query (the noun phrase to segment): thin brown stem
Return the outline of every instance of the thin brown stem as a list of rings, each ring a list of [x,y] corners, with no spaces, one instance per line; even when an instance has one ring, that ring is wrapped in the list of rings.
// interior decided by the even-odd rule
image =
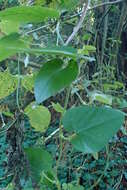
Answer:
[[[65,43],[66,46],[72,41],[77,34],[82,25],[86,15],[88,8],[90,4],[91,0],[88,0],[86,4],[84,4],[82,14],[80,19],[76,26],[74,28],[72,33],[69,37]]]

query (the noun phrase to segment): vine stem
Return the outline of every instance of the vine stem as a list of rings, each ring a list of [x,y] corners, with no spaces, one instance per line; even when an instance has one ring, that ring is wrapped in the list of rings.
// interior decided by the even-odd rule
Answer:
[[[82,14],[79,21],[75,27],[74,28],[72,33],[69,37],[65,43],[65,46],[69,44],[73,39],[76,35],[81,27],[85,18],[88,8],[90,4],[91,0],[88,0],[86,4],[84,4],[82,12]]]
[[[95,188],[100,182],[108,168],[109,164],[109,157],[110,159],[109,152],[109,148],[107,145],[106,147],[107,159],[105,168],[103,172],[94,184],[89,188],[86,190],[91,190]]]
[[[77,34],[82,25],[86,15],[88,8],[90,4],[91,0],[88,0],[86,4],[84,4],[83,8],[83,12],[78,23],[77,24],[74,28],[72,33],[68,38],[64,45],[67,46],[74,38]],[[60,146],[60,150],[59,157],[56,164],[56,176],[58,176],[57,171],[58,173],[58,168],[60,164],[60,162],[62,155],[63,142],[63,138],[60,138],[63,136],[62,121],[62,115],[61,115],[59,127],[59,134]],[[69,100],[69,98],[71,90],[71,86],[70,85],[67,89],[66,98],[65,96],[64,110],[66,110]],[[61,186],[59,180],[58,181],[57,188],[59,190],[61,190]],[[58,177],[56,178],[58,179]]]
[[[20,76],[20,60],[19,62],[20,59],[18,55],[18,83],[16,95],[16,101],[18,109],[20,110],[19,97],[19,91],[21,79]]]
[[[60,150],[59,157],[56,164],[56,175],[57,177],[58,166],[59,168],[61,158],[62,156],[63,141],[63,138],[61,138],[63,135],[62,120],[62,115],[61,115],[59,127],[59,134],[60,146]],[[68,87],[65,100],[64,106],[64,110],[68,109],[67,108],[68,103],[71,89],[71,87],[72,86]],[[58,189],[59,190],[61,190],[61,186],[59,182],[59,180],[56,181],[59,183],[56,184]]]

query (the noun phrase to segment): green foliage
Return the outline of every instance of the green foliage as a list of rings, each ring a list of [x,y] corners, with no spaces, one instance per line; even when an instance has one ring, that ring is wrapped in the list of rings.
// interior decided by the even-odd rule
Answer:
[[[36,131],[44,132],[48,127],[50,122],[51,116],[49,111],[46,107],[37,105],[33,102],[25,108],[25,114],[28,116],[32,127],[35,128]]]
[[[34,84],[36,76],[35,72],[34,74],[23,76],[22,81],[22,86],[27,90],[31,92],[33,92]]]
[[[124,121],[124,114],[121,112],[117,110],[109,108],[103,107],[97,107],[81,106],[79,107],[73,108],[67,111],[64,116],[63,119],[63,123],[64,127],[68,132],[72,132],[74,133],[71,138],[70,140],[73,145],[76,149],[85,153],[95,153],[101,150],[115,134],[120,128],[122,125]]]
[[[51,9],[42,7],[40,6],[31,6],[33,7],[25,6],[19,6],[21,7],[16,7],[8,8],[0,12],[0,18],[1,20],[12,21],[17,23],[17,22],[22,24],[27,23],[34,23],[41,22],[49,18],[58,18],[59,16],[59,12],[56,10]]]
[[[112,104],[112,99],[113,99],[111,95],[107,95],[97,91],[94,91],[89,93],[90,99],[92,102],[95,101],[99,102],[103,104],[106,104],[111,106]]]
[[[32,189],[32,183],[36,182],[40,189],[47,190],[76,190],[91,189],[97,185],[96,189],[109,189],[109,180],[113,180],[109,172],[114,176],[118,176],[118,171],[111,171],[114,166],[112,162],[108,163],[110,152],[103,153],[98,152],[105,147],[111,139],[121,127],[124,121],[124,113],[116,109],[112,109],[110,106],[122,109],[127,108],[126,94],[124,82],[116,81],[123,78],[122,73],[116,80],[116,76],[119,65],[112,64],[112,58],[116,59],[121,41],[112,37],[105,39],[101,25],[105,26],[105,15],[110,14],[111,8],[100,18],[104,18],[98,22],[98,13],[103,12],[102,7],[89,11],[89,20],[86,13],[86,21],[80,28],[79,36],[77,32],[72,40],[73,47],[65,46],[66,42],[69,38],[72,32],[75,33],[76,23],[80,16],[80,11],[82,12],[83,5],[81,1],[75,0],[41,0],[29,1],[23,0],[19,1],[21,6],[17,7],[13,7],[9,4],[13,0],[5,1],[1,6],[0,17],[0,28],[1,32],[0,45],[0,56],[1,66],[0,79],[0,113],[0,124],[4,126],[0,132],[1,136],[4,132],[8,139],[1,142],[8,142],[12,152],[6,156],[9,164],[13,164],[12,160],[18,161],[24,159],[23,155],[19,157],[18,155],[22,148],[34,145],[35,148],[29,148],[25,149],[26,154],[29,161],[32,179],[31,177],[30,187],[24,186],[24,180],[20,179],[20,174],[21,168],[17,171],[13,165],[12,171],[14,184],[10,184],[6,189],[20,189],[16,184],[23,186],[25,190]],[[66,96],[63,91],[61,100],[46,100],[60,91],[69,86]],[[20,56],[20,64],[16,69],[13,62],[9,63],[10,60],[3,61],[11,56],[15,56],[14,59],[18,60]],[[51,110],[53,120],[59,118],[58,125],[49,127],[51,116],[49,109]],[[24,66],[26,54],[30,63],[25,68]],[[107,25],[107,35],[112,36],[110,33],[110,22]],[[37,66],[38,62],[45,62],[41,69]],[[26,123],[23,125],[24,117],[30,125],[28,130]],[[18,105],[13,104],[9,95],[12,93],[14,102]],[[53,160],[51,155],[41,147],[44,147],[53,154]],[[99,176],[104,177],[105,183],[101,183]],[[94,6],[97,1],[91,1],[90,7]],[[24,137],[31,139],[22,144]],[[122,138],[121,142],[126,144],[126,138]],[[116,98],[117,91],[123,92]],[[105,172],[100,171],[104,166],[106,164]],[[96,107],[96,105],[105,105],[109,106],[102,107]],[[122,133],[126,134],[126,130],[122,128]],[[96,55],[96,59],[88,55]],[[77,78],[80,67],[80,77]],[[35,102],[29,101],[35,97]],[[95,169],[97,162],[99,169]],[[31,130],[32,131],[27,137],[27,133]],[[14,92],[17,88],[16,98]],[[9,119],[13,121],[6,124]],[[11,171],[9,167],[7,166],[7,171]],[[6,8],[7,3],[11,8]],[[8,70],[12,73],[17,75],[11,75]],[[14,134],[10,133],[13,128]],[[122,6],[118,7],[120,12]],[[107,167],[111,168],[107,172]],[[89,104],[84,106],[80,104]],[[103,165],[100,170],[100,164]],[[120,154],[117,155],[119,160]],[[106,163],[105,157],[108,158]],[[31,6],[23,6],[28,4]],[[119,22],[118,26],[122,26]],[[11,109],[10,103],[13,105]],[[126,171],[124,175],[126,179]],[[44,107],[41,102],[44,102]],[[79,151],[83,152],[80,155]],[[62,14],[60,18],[60,11]],[[65,101],[63,105],[63,98]],[[113,15],[109,17],[111,19]],[[28,106],[24,109],[27,104]]]
[[[51,7],[58,8],[62,10],[72,10],[76,8],[78,6],[79,2],[78,0],[67,0],[69,1],[65,0],[52,0],[52,2],[50,4]]]
[[[42,68],[38,74],[35,81],[35,97],[37,102],[40,103],[42,102],[51,96],[55,95],[56,93],[66,87],[71,84],[72,81],[76,79],[78,72],[78,67],[76,62],[72,60],[71,60],[65,68],[63,68],[63,61],[59,59],[55,59],[46,63]]]
[[[9,95],[13,92],[14,92],[17,87],[17,78],[14,76],[10,74],[8,70],[7,70],[3,72],[0,72],[0,99],[4,98]]]
[[[80,54],[89,55],[90,52],[96,52],[96,50],[95,46],[89,45],[84,45],[83,48],[78,50],[79,55]]]
[[[25,152],[29,160],[31,172],[31,174],[37,182],[39,182],[41,178],[42,172],[47,172],[51,170],[52,168],[52,158],[50,154],[45,150],[41,148],[28,148],[24,150],[26,151]]]
[[[56,103],[52,102],[53,109],[57,112],[61,113],[62,115],[65,111],[65,109],[58,103]]]
[[[0,24],[0,28],[3,33],[7,35],[11,33],[18,33],[19,31],[19,23],[18,22],[14,22],[9,20],[10,21],[6,20],[2,20]]]
[[[21,48],[17,46],[17,49],[16,46],[12,48],[14,49],[14,50],[21,53],[25,52],[28,53],[41,55],[45,54],[52,55],[57,55],[69,57],[76,58],[78,56],[77,52],[75,48],[67,47],[59,47],[53,46],[55,47],[38,48],[30,48],[32,49],[28,48]],[[8,49],[10,49],[9,47]]]
[[[79,185],[74,185],[70,183],[68,184],[63,184],[63,190],[84,190],[84,187]]]
[[[4,36],[4,37],[0,39],[0,61],[5,60],[5,59],[10,57],[11,56],[15,55],[18,51],[17,48],[24,48],[28,47],[27,43],[24,42],[24,39],[20,38],[20,35],[16,33],[13,33],[7,36]]]

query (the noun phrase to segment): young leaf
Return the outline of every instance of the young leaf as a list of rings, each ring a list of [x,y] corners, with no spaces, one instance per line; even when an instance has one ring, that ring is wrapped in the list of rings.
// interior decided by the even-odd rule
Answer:
[[[64,116],[63,119],[63,123],[64,127],[67,131],[74,132],[74,134],[71,139],[71,142],[77,150],[81,151],[85,153],[95,153],[101,150],[115,134],[120,128],[122,125],[124,121],[124,114],[121,112],[117,110],[109,108],[103,107],[97,107],[81,106],[79,107],[73,108],[67,111]]]
[[[36,101],[39,103],[43,102],[45,100],[51,96],[55,95],[58,91],[62,90],[63,88],[68,86],[76,77],[78,73],[78,66],[76,62],[72,60],[69,62],[67,67],[63,68],[63,61],[59,59],[55,59],[46,63],[42,68],[38,74],[35,81],[35,91],[34,89]]]
[[[13,33],[0,39],[0,61],[1,61],[11,56],[16,54],[18,52],[18,48],[24,48],[28,47],[27,43],[24,42],[23,39],[21,39],[19,34],[15,33]]]
[[[52,105],[55,111],[61,113],[62,115],[65,111],[65,110],[58,102],[56,103],[52,102]]]
[[[0,11],[0,20],[6,20],[15,22],[24,23],[34,23],[41,22],[49,18],[58,18],[59,16],[59,11],[52,9],[39,6],[18,6],[20,7],[16,7],[8,8],[2,11]]]
[[[34,102],[33,102],[25,108],[25,114],[28,116],[32,127],[35,128],[36,131],[44,132],[48,127],[50,122],[51,116],[49,111],[46,107],[37,105],[36,106]]]
[[[52,158],[50,154],[45,150],[41,148],[27,148],[26,147],[25,152],[28,158],[30,166],[31,172],[32,175],[37,182],[39,182],[41,177],[41,173],[44,171],[46,172],[51,170],[52,168]]]
[[[92,92],[89,93],[89,94],[91,101],[97,101],[103,104],[112,105],[112,96],[111,95],[107,95],[100,92],[94,91]]]

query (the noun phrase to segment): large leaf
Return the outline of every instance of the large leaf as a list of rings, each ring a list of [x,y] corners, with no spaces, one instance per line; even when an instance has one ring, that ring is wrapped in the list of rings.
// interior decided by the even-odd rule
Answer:
[[[87,153],[95,153],[101,150],[115,134],[120,128],[122,125],[124,121],[124,117],[123,113],[117,110],[109,108],[103,107],[97,107],[81,106],[79,107],[73,108],[67,111],[64,116],[63,119],[63,123],[64,127],[67,131],[74,132],[74,134],[71,139],[71,141],[75,148],[80,151]]]
[[[63,68],[63,61],[59,59],[55,59],[46,63],[42,68],[38,74],[35,81],[35,97],[37,102],[40,103],[42,102],[51,96],[54,95],[60,90],[69,85],[76,77],[78,73],[78,66],[76,62],[72,60],[69,62],[67,67]]]
[[[14,55],[19,52],[20,53],[28,53],[37,54],[42,55],[40,54],[61,55],[65,56],[74,57],[74,59],[77,55],[77,53],[76,49],[69,47],[56,47],[38,48],[28,48],[28,43],[25,42],[26,40],[26,39],[20,37],[20,35],[16,33],[11,33],[11,34],[4,37],[0,39],[0,61],[4,60],[4,59],[8,58],[13,55]],[[27,38],[27,42],[28,40]]]
[[[20,7],[16,7],[8,8],[2,11],[0,11],[0,20],[7,20],[15,22],[24,23],[31,23],[31,22],[35,23],[44,21],[45,19],[52,18],[58,18],[59,16],[59,12],[56,10],[48,8],[46,8],[39,6],[31,6],[33,7],[27,6],[18,6]]]
[[[10,94],[16,89],[17,85],[17,80],[18,82],[17,78],[9,73],[7,69],[6,71],[2,72],[0,72],[0,99],[1,99],[9,95]]]
[[[32,126],[33,127],[34,127],[36,131],[44,132],[47,128],[48,127],[50,122],[51,116],[49,111],[46,107],[37,105],[33,102],[25,108],[25,113],[29,118],[30,122]]]
[[[29,46],[22,40],[24,39],[21,39],[19,34],[15,33],[13,33],[0,39],[0,61],[1,61],[11,56],[16,54],[18,52],[17,48],[25,48]]]
[[[76,58],[78,56],[77,51],[77,50],[71,47],[55,47],[57,46],[52,47],[40,48],[24,48],[17,46],[14,47],[13,45],[12,47],[8,47],[8,50],[12,50],[23,53],[26,52],[28,53],[41,55],[41,54],[60,55],[72,57]]]
[[[46,172],[51,170],[52,168],[52,158],[50,154],[45,150],[41,148],[29,148],[25,149],[26,154],[28,158],[30,165],[31,173],[34,178],[37,182],[40,180],[41,174],[43,171]]]

